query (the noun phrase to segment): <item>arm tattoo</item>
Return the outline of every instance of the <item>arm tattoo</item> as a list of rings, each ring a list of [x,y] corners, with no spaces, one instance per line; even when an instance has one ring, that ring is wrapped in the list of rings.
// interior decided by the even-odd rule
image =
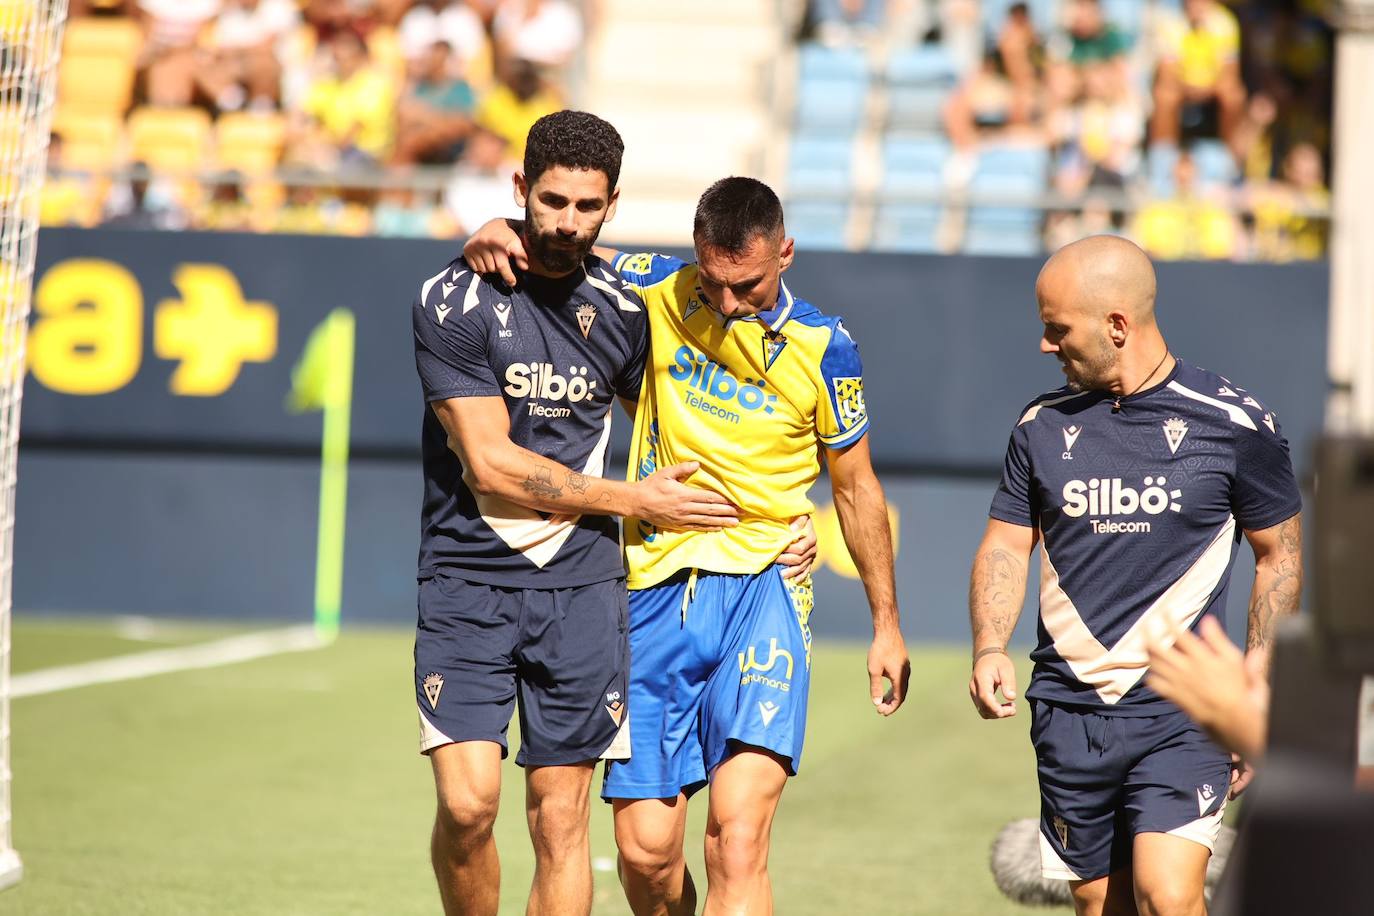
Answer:
[[[569,471],[568,476],[568,486],[574,492],[585,497],[586,492],[591,482],[587,476],[575,471]]]
[[[994,548],[977,557],[970,586],[969,602],[975,641],[981,642],[984,636],[991,636],[1000,646],[1005,646],[1010,639],[1018,617],[1025,584],[1025,569],[1012,553],[1002,548]]]
[[[536,469],[521,485],[523,489],[535,496],[550,499],[556,499],[562,497],[562,489],[554,484],[549,469],[540,467]]]
[[[1277,533],[1277,548],[1267,562],[1257,566],[1255,583],[1251,598],[1247,631],[1247,650],[1267,650],[1272,639],[1274,625],[1278,618],[1296,612],[1300,601],[1302,581],[1301,550],[1301,521],[1298,515],[1280,524]]]

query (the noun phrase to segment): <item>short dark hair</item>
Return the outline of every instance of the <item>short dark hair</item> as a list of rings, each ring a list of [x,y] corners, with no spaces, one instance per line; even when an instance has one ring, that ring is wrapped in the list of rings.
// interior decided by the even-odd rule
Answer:
[[[611,190],[617,186],[624,146],[622,138],[612,125],[599,117],[583,111],[563,110],[542,117],[530,128],[527,138],[523,166],[526,181],[531,186],[546,171],[554,167],[600,171],[606,175]]]
[[[783,208],[775,192],[764,183],[753,178],[734,176],[715,181],[700,197],[695,213],[693,235],[697,242],[729,252],[742,252],[758,236],[771,236],[783,231]]]

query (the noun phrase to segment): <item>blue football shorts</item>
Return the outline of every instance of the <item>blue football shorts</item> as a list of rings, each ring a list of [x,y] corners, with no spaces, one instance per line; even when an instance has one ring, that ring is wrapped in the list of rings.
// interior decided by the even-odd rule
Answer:
[[[605,799],[672,798],[682,791],[689,795],[708,783],[710,775],[738,746],[763,748],[787,759],[790,775],[797,773],[803,749],[809,683],[811,638],[807,620],[813,603],[810,578],[783,580],[777,565],[751,576],[684,571],[657,586],[629,592],[631,672],[629,697],[635,723],[631,759],[608,761],[602,794]]]
[[[563,589],[506,588],[467,581],[453,576],[438,575],[420,581],[414,675],[423,754],[445,744],[474,740],[494,741],[507,753],[506,734],[513,710],[519,706],[521,744],[515,761],[522,766],[564,765],[629,753],[627,595],[623,578]]]
[[[1031,738],[1036,751],[1041,800],[1041,860],[1043,876],[1050,879],[1091,880],[1131,866],[1134,836],[1152,832],[1172,834],[1213,849],[1220,828],[1230,783],[1230,755],[1218,748],[1183,712],[1175,710],[1156,716],[1106,715],[1087,709],[1032,700]]]

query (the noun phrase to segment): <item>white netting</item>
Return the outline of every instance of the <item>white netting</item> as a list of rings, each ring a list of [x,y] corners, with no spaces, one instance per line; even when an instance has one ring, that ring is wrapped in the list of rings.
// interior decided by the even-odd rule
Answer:
[[[14,508],[21,397],[25,366],[25,340],[31,296],[41,192],[54,101],[62,30],[67,12],[67,0],[0,0],[0,886],[15,882],[20,876],[20,861],[13,848],[10,754],[9,669],[10,665]]]

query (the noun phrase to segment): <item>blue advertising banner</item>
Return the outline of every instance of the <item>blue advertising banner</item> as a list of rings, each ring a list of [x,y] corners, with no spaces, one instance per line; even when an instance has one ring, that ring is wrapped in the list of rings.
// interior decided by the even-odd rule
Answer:
[[[318,420],[289,414],[283,408],[293,366],[310,332],[332,308],[346,307],[357,316],[357,365],[352,438],[355,454],[414,454],[422,405],[413,367],[409,307],[419,285],[456,253],[452,243],[406,240],[80,230],[44,230],[39,249],[23,434],[44,442],[219,448],[234,451],[305,449],[318,442]],[[1038,352],[1039,326],[1033,292],[1039,261],[1028,259],[825,253],[803,253],[786,278],[793,292],[844,318],[864,357],[866,402],[874,419],[873,450],[878,464],[895,470],[987,473],[999,467],[1010,425],[1028,400],[1063,383],[1056,364]],[[1279,415],[1301,465],[1320,423],[1325,384],[1327,270],[1320,264],[1279,265],[1160,264],[1159,320],[1174,352],[1256,391]]]

